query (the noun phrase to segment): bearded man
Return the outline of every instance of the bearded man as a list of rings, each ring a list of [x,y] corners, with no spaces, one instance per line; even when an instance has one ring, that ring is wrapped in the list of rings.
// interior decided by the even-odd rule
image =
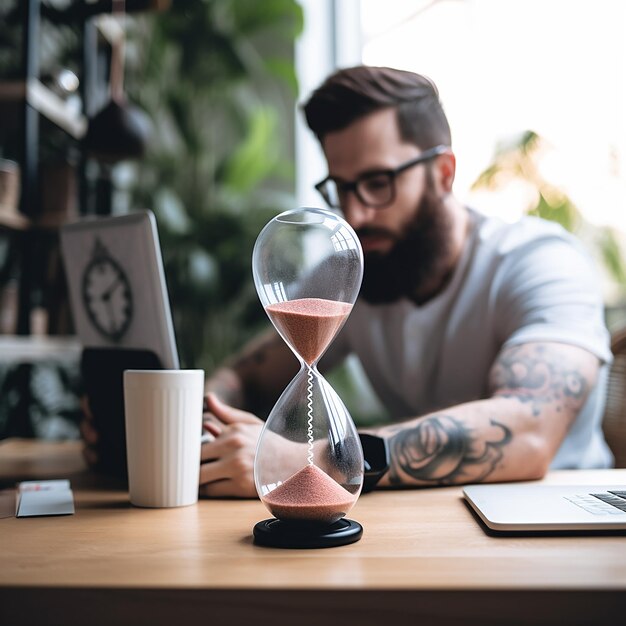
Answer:
[[[318,88],[304,106],[307,122],[319,140],[328,164],[328,177],[316,186],[329,206],[340,211],[361,240],[365,259],[364,284],[350,316],[319,365],[323,373],[354,353],[393,421],[361,433],[367,470],[365,487],[411,487],[538,479],[550,468],[596,468],[609,466],[612,459],[601,430],[607,369],[611,356],[597,279],[587,255],[576,240],[556,224],[528,217],[510,225],[465,207],[451,192],[456,171],[450,131],[435,85],[423,76],[393,69],[360,66],[335,72]],[[201,493],[208,496],[256,496],[252,470],[255,448],[263,423],[254,413],[274,402],[298,370],[298,363],[284,341],[272,330],[207,381],[208,427],[216,438],[202,446]]]

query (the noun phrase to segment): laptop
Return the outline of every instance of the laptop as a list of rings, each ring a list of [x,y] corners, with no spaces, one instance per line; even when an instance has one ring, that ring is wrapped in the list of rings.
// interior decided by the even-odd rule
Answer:
[[[486,484],[466,486],[463,490],[464,498],[486,526],[490,529],[497,532],[609,531],[626,530],[626,485],[570,485],[562,486],[539,483],[509,483],[505,484]]]
[[[98,469],[105,473],[127,478],[123,390],[123,372],[127,369],[180,369],[155,217],[150,211],[140,211],[121,216],[86,218],[63,226],[60,231],[61,249],[67,279],[71,310],[77,335],[82,346],[81,371],[84,390],[98,433]]]
[[[164,369],[179,369],[179,362],[155,218],[151,211],[138,211],[126,215],[106,217],[89,217],[61,227],[61,246],[70,297],[70,304],[77,335],[83,347],[146,350],[153,352]]]

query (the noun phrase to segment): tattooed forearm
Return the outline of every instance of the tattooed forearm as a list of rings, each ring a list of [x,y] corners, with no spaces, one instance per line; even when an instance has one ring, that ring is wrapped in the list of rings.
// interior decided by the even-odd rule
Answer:
[[[212,377],[206,387],[216,391],[219,396],[223,393],[222,399],[229,404],[255,413],[262,416],[271,408],[285,387],[298,370],[298,361],[285,343],[273,329],[249,344]]]
[[[553,408],[557,413],[568,412],[575,416],[585,400],[593,383],[589,375],[578,362],[570,357],[570,351],[579,349],[557,344],[527,344],[512,347],[503,351],[492,368],[490,375],[490,387],[494,396],[514,398],[530,406],[534,416],[539,416],[545,407]]]
[[[596,382],[599,366],[598,358],[581,348],[559,343],[529,343],[524,345],[503,349],[490,371],[488,397],[474,400],[393,426],[383,426],[377,432],[389,441],[391,461],[389,471],[380,486],[450,485],[470,482],[537,479],[544,475],[567,432]]]
[[[271,355],[273,347],[277,342],[275,334],[263,336],[248,346],[239,354],[234,356],[231,360],[215,371],[207,381],[205,390],[213,392],[224,402],[235,407],[251,410],[255,409],[259,403],[256,381],[259,377],[258,372],[262,371]]]
[[[511,430],[494,419],[490,419],[490,425],[486,432],[477,432],[452,415],[436,414],[418,421],[413,427],[401,429],[390,438],[391,454],[392,460],[389,477],[390,484],[395,486],[408,483],[407,478],[422,484],[441,485],[483,481],[495,470],[503,455],[503,448],[511,441],[512,435]]]
[[[220,368],[208,379],[205,387],[205,391],[214,393],[224,402],[232,406],[239,407],[243,407],[244,403],[244,395],[241,381],[235,372],[228,368]]]

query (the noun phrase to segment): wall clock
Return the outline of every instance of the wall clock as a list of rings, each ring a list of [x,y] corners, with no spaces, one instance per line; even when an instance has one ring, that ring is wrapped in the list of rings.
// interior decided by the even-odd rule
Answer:
[[[100,240],[96,238],[92,256],[83,272],[81,293],[84,306],[89,320],[99,333],[110,340],[119,341],[127,331],[131,322],[133,314],[133,298],[130,283],[124,269],[110,254]]]

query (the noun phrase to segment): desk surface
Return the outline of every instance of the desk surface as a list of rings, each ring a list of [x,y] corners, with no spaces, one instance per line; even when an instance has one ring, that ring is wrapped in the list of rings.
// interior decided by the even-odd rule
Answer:
[[[437,623],[504,623],[505,612],[522,623],[563,623],[602,622],[617,610],[626,611],[626,536],[564,537],[494,537],[487,534],[464,503],[460,487],[376,492],[361,497],[349,516],[365,526],[362,540],[353,545],[321,550],[280,550],[253,546],[252,525],[270,515],[260,501],[204,500],[191,507],[153,510],[130,507],[127,492],[83,471],[77,443],[55,444],[13,440],[0,443],[0,481],[70,477],[77,508],[74,516],[0,520],[0,624],[3,610],[9,610],[14,625],[27,615],[42,625],[41,614],[53,615],[69,603],[85,606],[107,597],[106,608],[87,623],[122,623],[135,611],[144,618],[149,605],[152,625],[204,613],[216,617],[234,616],[275,624],[297,621],[299,626],[316,623],[345,611],[346,623],[380,623],[382,607],[398,623],[429,623],[428,616],[438,615]],[[545,482],[626,484],[626,470],[604,471],[553,472]],[[64,618],[58,623],[86,623],[83,616],[75,622]]]

